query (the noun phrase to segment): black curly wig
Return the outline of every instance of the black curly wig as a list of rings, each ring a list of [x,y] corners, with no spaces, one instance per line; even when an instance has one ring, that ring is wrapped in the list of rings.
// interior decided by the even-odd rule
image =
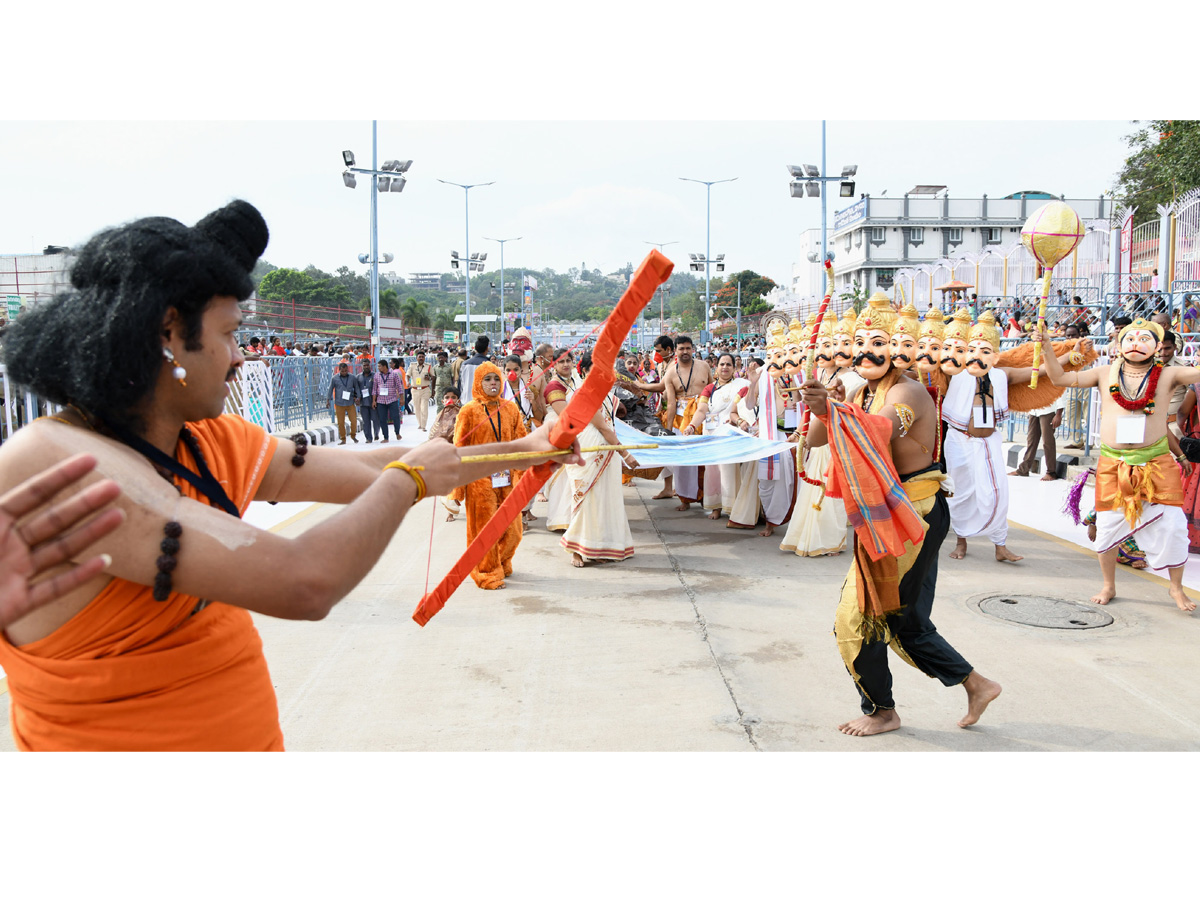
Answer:
[[[181,316],[187,350],[198,350],[202,316],[210,301],[217,295],[247,299],[254,288],[249,274],[268,243],[269,231],[259,211],[248,202],[236,200],[206,216],[191,228],[165,216],[145,218],[100,232],[87,242],[71,268],[71,286],[45,305],[23,315],[4,331],[3,357],[12,380],[59,404],[72,403],[107,423],[139,432],[145,430],[137,411],[152,395],[164,360],[160,338],[164,314],[173,306]]]

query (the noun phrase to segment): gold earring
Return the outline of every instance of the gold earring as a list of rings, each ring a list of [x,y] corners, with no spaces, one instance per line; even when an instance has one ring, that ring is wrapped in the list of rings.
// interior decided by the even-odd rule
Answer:
[[[173,375],[182,387],[186,387],[186,381],[187,371],[178,362],[169,347],[163,347],[163,356],[174,366]]]

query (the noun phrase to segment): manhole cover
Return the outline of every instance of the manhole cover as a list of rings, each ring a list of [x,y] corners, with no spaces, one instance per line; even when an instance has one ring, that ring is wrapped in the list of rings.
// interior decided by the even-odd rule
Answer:
[[[1104,627],[1113,623],[1113,617],[1100,609],[1086,607],[1076,603],[1044,596],[1028,595],[1002,595],[986,597],[979,602],[979,609],[986,614],[1005,620],[1036,627],[1062,629],[1086,629]]]

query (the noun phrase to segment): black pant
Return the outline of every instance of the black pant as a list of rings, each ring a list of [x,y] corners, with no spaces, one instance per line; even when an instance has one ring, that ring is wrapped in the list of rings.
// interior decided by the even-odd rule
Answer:
[[[892,694],[892,677],[888,668],[887,647],[889,642],[901,658],[930,677],[939,679],[946,686],[962,684],[973,668],[937,631],[930,618],[936,586],[938,554],[951,524],[946,496],[939,491],[933,507],[925,518],[929,527],[914,565],[901,579],[899,593],[902,606],[901,611],[887,617],[891,640],[864,640],[854,660],[852,671],[864,714],[870,715],[881,709],[895,709]]]
[[[373,440],[373,426],[375,417],[373,407],[369,403],[359,405],[360,415],[361,429],[367,441],[370,442]]]

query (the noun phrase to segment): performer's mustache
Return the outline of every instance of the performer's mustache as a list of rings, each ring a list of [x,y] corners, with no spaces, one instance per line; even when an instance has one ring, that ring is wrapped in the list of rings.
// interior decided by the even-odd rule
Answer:
[[[906,362],[907,363],[912,361],[909,356],[901,354],[893,354],[892,359],[896,361]]]
[[[974,365],[985,371],[990,367],[980,359],[976,358],[972,358],[967,360],[967,369]]]
[[[834,359],[844,359],[848,361],[852,359],[851,354],[838,350],[834,355]]]
[[[775,362],[772,362],[767,365],[768,370],[779,371],[783,371],[783,365]]]
[[[937,361],[928,353],[924,353],[917,356],[917,360],[918,362],[922,360],[928,361],[931,365],[936,365]]]
[[[833,359],[831,356],[824,354],[818,354],[816,358],[819,361],[833,362]]]
[[[941,365],[945,366],[949,366],[953,368],[963,368],[957,360],[951,357],[942,360]]]
[[[853,358],[853,365],[856,367],[860,366],[864,360],[871,362],[873,365],[880,366],[884,365],[888,361],[883,357],[864,351]]]

